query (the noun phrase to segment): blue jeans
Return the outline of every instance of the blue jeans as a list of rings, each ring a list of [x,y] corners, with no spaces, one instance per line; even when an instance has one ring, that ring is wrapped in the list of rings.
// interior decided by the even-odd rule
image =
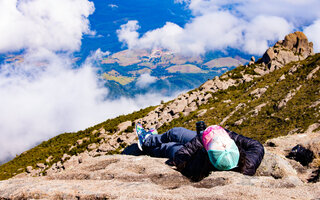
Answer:
[[[173,128],[166,132],[162,134],[156,135],[150,135],[150,136],[146,138],[145,142],[143,144],[143,148],[146,153],[150,155],[155,157],[159,157],[168,158],[173,160],[176,151],[178,151],[185,144],[191,140],[196,136],[196,132],[180,127],[175,127],[177,128]]]

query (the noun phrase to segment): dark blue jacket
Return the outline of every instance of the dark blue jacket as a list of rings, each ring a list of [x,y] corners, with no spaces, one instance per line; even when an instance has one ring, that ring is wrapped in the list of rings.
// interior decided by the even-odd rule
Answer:
[[[175,153],[174,159],[174,163],[179,171],[183,174],[195,181],[200,180],[209,175],[210,172],[216,170],[213,166],[210,161],[207,153],[202,143],[201,136],[197,135],[197,136],[187,143],[180,149]],[[234,132],[230,131],[226,129],[229,135],[235,142],[240,152],[240,157],[245,158],[240,160],[237,168],[233,169],[233,171],[237,171],[242,173],[246,175],[254,175],[262,160],[264,155],[264,148],[261,143],[255,140],[238,134]],[[240,161],[244,161],[241,164]]]

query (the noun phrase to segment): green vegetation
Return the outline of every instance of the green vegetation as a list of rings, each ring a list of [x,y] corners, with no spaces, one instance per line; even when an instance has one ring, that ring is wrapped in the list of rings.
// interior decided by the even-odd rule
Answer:
[[[104,79],[118,82],[119,83],[122,85],[125,85],[131,83],[133,81],[134,81],[135,78],[134,77],[130,77],[118,75],[116,76],[105,73],[102,76]]]
[[[292,63],[263,77],[257,78],[250,82],[240,84],[236,87],[231,87],[226,90],[213,93],[217,100],[212,99],[209,103],[200,106],[198,110],[193,112],[188,117],[183,116],[160,128],[158,132],[163,132],[175,126],[182,126],[194,130],[196,121],[202,120],[208,124],[218,124],[236,108],[241,102],[245,105],[237,110],[223,125],[231,130],[263,142],[271,138],[287,134],[294,129],[299,132],[303,132],[312,124],[318,122],[320,118],[319,113],[319,105],[312,107],[312,103],[320,99],[320,71],[315,74],[313,79],[306,80],[307,75],[318,65],[320,65],[320,53],[303,61]],[[280,101],[290,92],[294,90],[300,86],[302,87],[290,101],[287,102],[286,106],[279,108]],[[259,98],[255,98],[254,95],[249,94],[257,88],[263,88],[268,86],[268,90]],[[296,71],[289,76],[289,70],[295,65],[303,65]],[[197,112],[202,109],[208,109],[207,113],[201,117],[197,117]],[[239,67],[233,70],[226,74],[240,74],[242,67]],[[265,104],[257,114],[253,113],[256,107]],[[283,74],[287,75],[284,81],[278,81]],[[231,100],[231,103],[224,103],[223,100]],[[237,124],[236,122],[243,119],[243,123]]]
[[[179,118],[175,119],[159,128],[158,132],[162,133],[174,127],[180,126],[195,130],[195,123],[200,120],[205,121],[208,125],[221,123],[229,115],[223,126],[231,130],[260,141],[264,142],[268,139],[288,134],[290,131],[303,132],[312,124],[320,121],[320,105],[311,106],[320,99],[320,71],[316,72],[312,79],[307,80],[306,77],[315,67],[320,65],[320,53],[301,61],[297,62],[293,62],[278,70],[249,82],[241,83],[239,85],[230,87],[226,90],[220,91],[213,93],[214,98],[210,99],[208,103],[200,106],[199,109],[185,116],[181,113]],[[74,133],[64,133],[44,142],[30,150],[18,156],[11,161],[0,166],[0,179],[6,179],[24,171],[28,165],[34,167],[38,163],[45,163],[49,166],[60,160],[64,153],[71,155],[75,155],[84,151],[90,143],[97,143],[102,139],[91,133],[95,130],[103,128],[111,134],[115,133],[119,124],[128,120],[133,121],[143,117],[156,107],[148,107],[132,114],[124,115],[111,119],[82,131]],[[254,71],[254,64],[247,67],[241,66],[226,73],[228,75],[226,79],[232,78],[240,80],[243,74],[257,75]],[[287,102],[285,106],[279,106],[279,104],[291,91],[295,91],[295,95]],[[259,88],[268,88],[266,92],[262,94],[260,98],[250,93]],[[119,148],[107,153],[112,154],[119,153],[128,145],[122,142]],[[85,138],[89,140],[83,140],[83,144],[70,149],[78,140]],[[207,109],[207,111],[202,117],[197,116],[200,109]],[[124,132],[132,132],[134,129],[134,125],[127,128]],[[290,72],[291,67],[300,65],[296,71]],[[53,159],[48,163],[44,160],[53,155]],[[285,80],[280,80],[281,75],[285,75]],[[259,105],[261,107],[260,111],[256,109]]]

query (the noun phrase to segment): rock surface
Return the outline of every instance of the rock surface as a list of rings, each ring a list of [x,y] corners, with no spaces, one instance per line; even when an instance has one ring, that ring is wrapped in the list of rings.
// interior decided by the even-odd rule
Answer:
[[[293,61],[303,60],[304,59],[311,55],[314,55],[313,47],[313,43],[308,41],[308,40],[304,33],[302,32],[297,31],[297,32],[289,34],[290,35],[285,36],[284,40],[278,41],[274,46],[269,48],[262,57],[261,62],[265,63],[269,67],[270,71],[273,71]]]
[[[317,199],[320,195],[320,183],[309,184],[303,183],[292,176],[286,168],[288,174],[282,177],[275,178],[268,176],[247,176],[234,172],[214,172],[209,176],[199,182],[191,182],[177,171],[171,167],[165,164],[166,159],[154,158],[147,156],[111,155],[110,156],[90,157],[84,158],[82,163],[66,169],[65,171],[51,174],[45,177],[27,178],[16,178],[0,182],[0,198],[21,199],[29,199],[33,198],[38,199],[105,199],[185,199]],[[267,166],[269,161],[268,159],[261,166]],[[277,159],[283,159],[279,157]]]
[[[239,173],[228,171],[215,171],[199,182],[192,182],[173,167],[166,164],[167,159],[161,158],[154,158],[141,154],[136,144],[130,146],[123,152],[131,155],[106,155],[95,157],[91,156],[89,152],[85,152],[71,158],[62,164],[60,162],[49,169],[46,176],[32,177],[25,173],[5,181],[0,181],[0,199],[99,199],[221,199],[317,199],[320,195],[320,182],[309,184],[307,180],[312,172],[312,167],[303,167],[296,162],[285,157],[290,149],[297,144],[302,144],[312,150],[316,154],[320,154],[320,131],[313,132],[320,124],[312,124],[304,134],[295,134],[268,140],[265,145],[266,154],[255,176],[246,176]]]

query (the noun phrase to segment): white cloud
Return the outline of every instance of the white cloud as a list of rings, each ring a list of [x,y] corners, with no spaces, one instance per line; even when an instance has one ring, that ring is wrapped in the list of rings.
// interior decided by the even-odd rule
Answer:
[[[307,37],[312,41],[313,41],[314,46],[314,50],[317,52],[320,52],[320,18],[311,25],[305,28],[304,31]]]
[[[138,21],[134,20],[132,20],[127,23],[128,24],[121,25],[121,29],[117,30],[117,34],[118,34],[119,41],[124,42],[130,47],[132,47],[136,46],[136,43],[139,37],[139,33],[136,31],[141,27],[138,25]]]
[[[93,3],[86,0],[45,0],[0,0],[0,53],[11,51],[17,51],[26,48],[45,48],[54,51],[71,51],[78,50],[81,44],[81,40],[83,33],[91,34],[92,33],[89,28],[89,22],[87,18],[94,11],[94,7]]]
[[[32,56],[26,55],[24,63],[13,65],[9,64],[1,66],[0,77],[0,108],[1,112],[0,117],[0,160],[5,159],[8,155],[12,156],[29,148],[37,142],[47,139],[63,132],[75,131],[89,127],[108,118],[117,116],[121,114],[128,113],[146,106],[158,104],[163,97],[156,94],[148,94],[154,97],[157,96],[158,101],[154,101],[155,98],[151,98],[144,96],[139,96],[134,99],[127,99],[123,98],[116,101],[105,101],[104,99],[108,91],[97,79],[95,69],[92,65],[97,57],[96,53],[91,57],[79,68],[75,70],[69,57],[59,56],[48,51],[36,53],[32,51]],[[143,75],[138,85],[145,86],[153,82],[155,78],[148,75]],[[45,66],[35,66],[38,64],[45,63]]]
[[[37,143],[50,138],[60,133],[80,130],[121,114],[128,113],[146,106],[157,104],[162,100],[167,100],[158,94],[148,94],[156,98],[148,96],[139,96],[133,99],[122,99],[115,101],[104,100],[108,92],[96,72],[98,61],[109,52],[103,52],[99,49],[94,53],[80,66],[74,65],[72,53],[80,48],[82,35],[93,32],[89,29],[88,15],[93,12],[94,8],[93,4],[86,0],[49,0],[45,1],[39,0],[0,0],[0,52],[17,51],[24,49],[23,62],[9,63],[0,64],[0,161],[26,150]],[[143,83],[151,83],[153,77],[146,77]]]
[[[270,41],[275,41],[281,39],[279,38],[284,38],[285,35],[289,33],[293,30],[293,26],[284,19],[280,17],[270,16],[257,16],[246,26],[244,31],[245,35],[244,42],[243,46],[245,51],[251,54],[263,54],[269,46],[274,44],[269,44]]]
[[[277,16],[283,18],[292,23],[295,27],[299,27],[307,25],[311,23],[320,16],[319,10],[320,8],[320,1],[316,0],[268,0],[259,1],[255,0],[242,0],[240,4],[236,8],[238,12],[239,12],[247,18],[252,18],[258,15]]]
[[[144,74],[143,74],[137,79],[136,86],[138,86],[140,88],[144,88],[155,82],[156,82],[156,77],[154,77],[147,73]]]
[[[269,46],[295,30],[301,30],[303,27],[308,26],[320,17],[319,8],[320,10],[320,1],[314,0],[299,1],[281,0],[260,1],[254,0],[242,0],[236,1],[228,0],[176,0],[177,3],[187,3],[188,8],[191,10],[194,16],[189,22],[182,27],[168,21],[165,26],[148,32],[140,36],[138,32],[139,26],[137,21],[130,21],[118,30],[118,39],[130,48],[146,48],[150,49],[159,47],[169,49],[177,52],[189,54],[202,54],[209,50],[223,50],[230,47],[239,49],[251,54],[261,55],[266,49]]]

